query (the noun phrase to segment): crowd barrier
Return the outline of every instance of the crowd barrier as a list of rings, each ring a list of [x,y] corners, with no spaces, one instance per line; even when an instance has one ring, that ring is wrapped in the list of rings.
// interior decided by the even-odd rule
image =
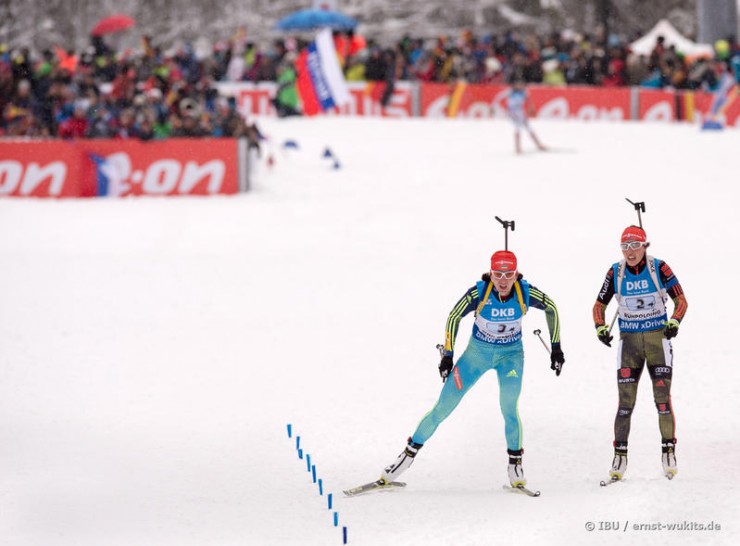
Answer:
[[[658,90],[635,87],[607,88],[588,86],[560,87],[529,85],[529,94],[535,112],[533,117],[541,119],[576,119],[580,120],[673,122],[677,121],[700,122],[709,110],[713,97],[712,93],[675,90]],[[396,82],[385,105],[380,104],[387,88],[384,82],[349,82],[351,102],[328,115],[402,118],[406,117],[505,118],[504,100],[508,91],[508,86],[491,84]],[[217,84],[220,93],[234,98],[241,113],[246,116],[276,116],[271,100],[276,90],[275,83],[221,82]],[[734,100],[724,111],[726,126],[740,126],[740,100]]]
[[[0,196],[35,197],[91,197],[98,196],[119,197],[133,195],[161,196],[234,194],[249,189],[249,157],[246,139],[215,138],[195,139],[172,138],[167,140],[144,142],[137,140],[105,139],[57,140],[22,140],[0,141]]]
[[[57,140],[0,140],[0,196],[37,197],[79,197],[140,195],[155,196],[232,194],[249,189],[249,154],[246,140],[223,138],[183,139],[174,138],[160,141],[80,139],[71,141]],[[530,86],[529,91],[536,118],[615,121],[629,120],[659,122],[687,121],[700,123],[710,109],[713,97],[710,93],[632,88],[560,87]],[[352,99],[350,103],[327,115],[403,118],[407,117],[452,118],[506,118],[505,101],[508,88],[502,85],[449,84],[398,82],[388,94],[385,83],[370,82],[349,84]],[[277,88],[274,83],[219,83],[220,94],[235,97],[240,112],[248,117],[276,115],[271,100]],[[734,100],[722,111],[726,126],[740,126],[740,100]]]

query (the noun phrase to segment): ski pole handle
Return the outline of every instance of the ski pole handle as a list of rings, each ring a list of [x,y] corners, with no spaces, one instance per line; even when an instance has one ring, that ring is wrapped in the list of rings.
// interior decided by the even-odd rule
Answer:
[[[641,213],[641,212],[645,212],[645,203],[643,202],[638,202],[636,203],[627,198],[625,198],[629,203],[633,205],[638,215],[638,217],[639,227],[642,228]]]
[[[501,224],[505,231],[505,250],[508,250],[508,230],[510,227],[513,232],[515,229],[515,221],[511,221],[503,220],[497,216],[494,218]]]
[[[541,336],[541,331],[540,329],[536,329],[533,333],[535,335],[539,338],[548,354],[552,353],[551,352],[550,348],[548,346]]]

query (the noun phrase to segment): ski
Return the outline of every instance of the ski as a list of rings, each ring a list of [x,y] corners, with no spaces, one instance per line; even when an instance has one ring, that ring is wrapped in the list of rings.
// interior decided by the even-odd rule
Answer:
[[[342,491],[347,496],[356,496],[376,491],[401,489],[406,486],[406,482],[386,482],[383,480],[377,480],[377,481],[368,483],[360,486]]]
[[[556,153],[556,154],[560,153],[565,154],[572,153],[576,153],[577,151],[576,149],[570,148],[555,148],[549,147],[544,150],[539,150],[542,152]]]
[[[600,483],[600,486],[605,487],[621,481],[623,481],[623,479],[613,477],[606,481],[602,480]]]
[[[504,484],[504,489],[514,492],[519,492],[531,497],[539,497],[542,493],[539,491],[534,491],[529,489],[522,485],[514,487],[510,485]]]

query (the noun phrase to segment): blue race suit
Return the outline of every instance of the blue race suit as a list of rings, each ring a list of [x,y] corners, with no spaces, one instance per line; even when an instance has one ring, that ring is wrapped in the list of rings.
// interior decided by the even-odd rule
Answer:
[[[455,306],[447,319],[445,353],[452,356],[460,320],[471,311],[476,311],[475,325],[467,347],[457,362],[443,387],[438,401],[429,413],[421,420],[411,439],[415,444],[422,445],[433,435],[437,428],[454,410],[467,392],[485,372],[494,369],[498,375],[500,407],[504,418],[507,448],[512,451],[522,449],[522,427],[518,412],[518,403],[523,372],[523,356],[521,320],[530,306],[545,311],[552,345],[556,346],[560,341],[558,312],[554,303],[547,295],[525,281],[520,275],[509,295],[503,299],[485,274],[483,280],[468,290]]]
[[[509,92],[507,102],[507,111],[517,131],[524,127],[528,127],[528,123],[526,111],[526,107],[528,99],[527,92],[524,90],[511,89]]]

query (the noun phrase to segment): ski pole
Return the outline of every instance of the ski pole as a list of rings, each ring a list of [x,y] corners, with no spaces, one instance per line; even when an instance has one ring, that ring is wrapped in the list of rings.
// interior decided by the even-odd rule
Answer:
[[[540,329],[536,329],[533,333],[535,335],[539,338],[548,354],[551,354],[551,350],[541,336],[541,331]]]
[[[613,318],[610,324],[608,332],[610,334],[613,327],[617,318],[618,314],[618,310],[616,310]]]

